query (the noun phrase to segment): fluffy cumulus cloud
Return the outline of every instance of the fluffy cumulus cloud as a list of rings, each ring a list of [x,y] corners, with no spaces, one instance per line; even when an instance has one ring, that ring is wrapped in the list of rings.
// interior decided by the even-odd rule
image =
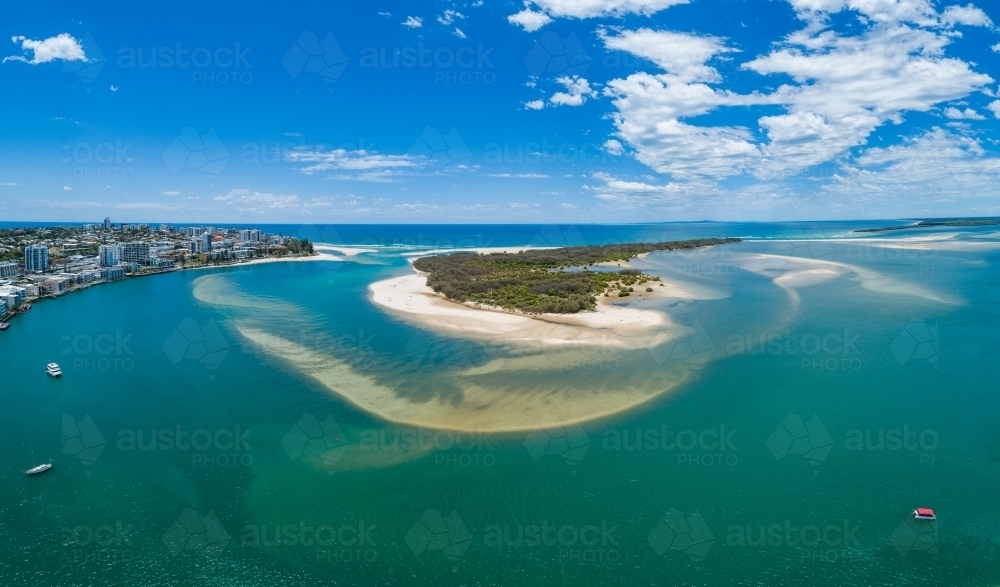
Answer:
[[[738,67],[766,79],[788,80],[769,92],[738,93],[725,89],[715,63],[738,58],[737,51],[723,39],[690,33],[642,28],[635,30],[598,30],[607,49],[626,52],[647,61],[655,68],[608,81],[605,94],[613,99],[616,137],[631,146],[637,159],[658,172],[680,179],[720,179],[744,173],[768,180],[796,175],[814,166],[849,156],[853,149],[864,147],[872,134],[885,124],[900,124],[907,112],[926,112],[979,91],[987,92],[991,77],[975,71],[970,63],[947,55],[946,48],[957,35],[949,30],[954,24],[990,26],[990,20],[972,5],[947,7],[941,14],[924,0],[790,0],[807,26],[786,36],[767,53],[744,62]],[[755,126],[692,124],[693,117],[756,106],[776,107],[779,112],[757,117]],[[863,14],[863,31],[853,35],[838,34],[828,26],[829,16],[845,9]],[[950,107],[943,112],[950,119],[983,120],[974,109]]]
[[[88,61],[80,41],[65,32],[58,35],[41,40],[29,39],[23,36],[15,36],[11,38],[14,43],[20,43],[23,52],[32,54],[30,60],[26,55],[9,56],[4,58],[2,62],[18,61],[34,65],[46,63],[58,60],[67,61]]]
[[[642,14],[649,15],[678,4],[685,4],[689,0],[527,0],[523,10],[507,18],[511,23],[522,27],[529,32],[536,30],[551,22],[553,18],[575,18],[579,19],[606,16],[620,16],[628,14]]]
[[[604,36],[604,42],[611,49],[625,51],[649,60],[663,71],[655,73],[639,72],[622,79],[612,79],[605,90],[617,110],[614,116],[618,137],[631,145],[638,160],[659,172],[685,178],[724,177],[742,172],[761,158],[762,154],[748,129],[737,127],[708,127],[689,124],[681,119],[702,115],[724,106],[745,106],[771,102],[769,98],[758,95],[744,96],[711,87],[709,83],[722,81],[718,71],[705,63],[712,57],[733,51],[719,39],[691,34],[643,29]]]
[[[421,28],[423,25],[423,21],[422,17],[408,16],[401,24],[408,27],[413,28]]]
[[[1000,119],[1000,100],[996,100],[988,104],[987,108],[993,113],[996,118]]]
[[[597,96],[597,92],[592,88],[587,80],[578,76],[560,76],[556,81],[565,87],[565,91],[556,92],[551,97],[549,101],[553,106],[579,106],[585,103],[588,98]]]
[[[948,107],[942,112],[948,119],[959,120],[965,119],[974,120],[983,120],[986,118],[971,108],[966,107],[963,111],[955,107]]]

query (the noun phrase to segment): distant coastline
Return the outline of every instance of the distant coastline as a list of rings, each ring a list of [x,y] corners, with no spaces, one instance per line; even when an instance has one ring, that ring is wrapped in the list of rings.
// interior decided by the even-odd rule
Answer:
[[[921,220],[909,225],[902,225],[863,229],[858,229],[853,232],[857,233],[874,233],[903,230],[918,228],[947,227],[964,227],[985,226],[1000,225],[1000,219],[996,218],[971,218],[969,219],[952,219],[930,220]]]

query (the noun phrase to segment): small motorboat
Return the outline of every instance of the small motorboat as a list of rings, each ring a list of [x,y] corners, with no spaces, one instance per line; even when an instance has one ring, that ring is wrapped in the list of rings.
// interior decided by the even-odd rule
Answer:
[[[920,520],[936,520],[936,516],[934,511],[929,508],[918,508],[913,511],[913,518]]]
[[[62,373],[60,368],[58,364],[54,363],[49,363],[46,368],[46,372],[51,376],[56,378],[61,377]]]
[[[5,330],[9,327],[9,323],[7,322],[0,322],[0,330]]]
[[[33,475],[43,473],[49,470],[53,467],[52,463],[46,463],[34,467],[24,472],[28,475]]]

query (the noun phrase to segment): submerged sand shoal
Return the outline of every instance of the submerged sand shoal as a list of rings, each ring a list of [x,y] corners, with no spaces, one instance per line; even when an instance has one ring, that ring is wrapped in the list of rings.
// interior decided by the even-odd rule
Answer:
[[[329,355],[247,325],[237,325],[237,330],[254,346],[317,381],[331,392],[360,409],[388,422],[411,427],[481,433],[511,433],[563,427],[602,418],[630,410],[667,392],[687,379],[683,372],[673,371],[651,374],[644,385],[619,385],[614,382],[596,383],[590,390],[552,378],[545,389],[524,389],[516,385],[503,385],[503,378],[490,377],[490,373],[543,372],[537,363],[539,356],[499,359],[482,366],[455,372],[449,376],[461,385],[461,397],[413,397],[366,374],[351,368],[349,364]],[[550,369],[557,361],[548,352],[544,358]]]

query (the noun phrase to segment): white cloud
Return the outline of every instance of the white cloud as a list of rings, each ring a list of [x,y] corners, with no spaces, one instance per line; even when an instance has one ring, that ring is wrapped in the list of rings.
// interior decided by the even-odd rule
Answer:
[[[163,191],[162,194],[164,196],[176,196],[180,195],[180,191]]]
[[[709,87],[708,82],[721,80],[718,71],[704,63],[717,54],[731,52],[719,39],[689,34],[642,29],[611,36],[601,33],[606,45],[649,59],[667,71],[656,74],[641,72],[609,81],[604,93],[612,99],[617,111],[614,116],[617,135],[634,148],[637,159],[658,172],[686,178],[730,176],[752,168],[762,155],[749,130],[737,127],[705,127],[688,124],[681,119],[706,114],[720,107],[773,103],[773,99],[758,95],[743,96]]]
[[[1000,43],[994,44],[991,48],[992,51],[1000,53]]]
[[[73,191],[73,188],[69,186],[65,186],[61,189],[64,191]]]
[[[540,110],[544,108],[544,101],[540,99],[535,100],[525,102],[525,108],[533,110]]]
[[[463,19],[466,17],[461,13],[450,9],[446,9],[443,14],[437,17],[437,21],[441,24],[446,26],[450,25],[457,19]]]
[[[996,118],[1000,119],[1000,100],[996,100],[987,105],[987,108],[993,113]]]
[[[790,75],[796,83],[783,85],[774,93],[775,102],[785,105],[786,114],[762,117],[759,122],[770,140],[764,148],[766,157],[758,174],[789,174],[832,159],[853,147],[863,145],[874,130],[887,122],[900,123],[905,111],[928,111],[938,103],[959,99],[993,81],[989,76],[973,72],[967,62],[943,56],[950,37],[904,25],[878,26],[859,36],[843,37],[827,32],[817,34],[795,33],[789,37],[786,44],[766,55],[743,65],[744,69],[764,75]]]
[[[613,139],[608,139],[603,145],[604,148],[609,154],[617,156],[624,154],[624,148],[621,142],[617,140]]]
[[[981,10],[970,3],[964,7],[956,5],[948,6],[941,15],[941,21],[946,24],[952,26],[959,24],[974,26],[981,26],[988,27],[992,26],[992,20]]]
[[[422,27],[422,23],[423,21],[422,17],[418,17],[408,16],[401,24],[408,27],[413,28],[418,28]]]
[[[823,187],[825,192],[839,194],[854,200],[871,201],[906,202],[908,207],[930,200],[988,197],[995,198],[1000,180],[1000,158],[986,153],[978,139],[953,133],[936,127],[921,135],[890,147],[869,149],[849,165],[845,165],[829,184]]]
[[[873,131],[888,122],[899,123],[907,111],[930,111],[943,102],[955,101],[993,82],[989,76],[971,71],[969,63],[943,55],[952,33],[916,28],[903,24],[873,25],[857,36],[840,36],[825,28],[811,25],[790,35],[767,54],[743,64],[742,68],[764,76],[783,75],[793,79],[769,94],[738,94],[710,86],[723,80],[709,60],[733,51],[720,38],[646,29],[599,33],[609,49],[624,51],[651,60],[663,73],[641,72],[609,81],[604,93],[614,99],[616,135],[634,148],[636,158],[656,171],[680,178],[721,178],[748,172],[763,178],[794,175],[810,167],[842,157],[853,148],[864,145]],[[687,119],[727,108],[756,105],[781,106],[786,112],[758,118],[759,130],[732,126],[706,126],[691,124]],[[840,9],[846,4],[838,0],[792,0],[798,8],[808,5],[812,11]],[[880,0],[856,0],[871,14],[881,14]],[[923,14],[923,8],[910,6],[908,14]]]
[[[539,29],[554,18],[575,18],[579,19],[603,16],[620,16],[628,14],[637,14],[650,15],[677,4],[686,4],[689,0],[526,0],[524,10],[507,18],[511,23],[519,25],[529,32]],[[538,11],[533,11],[533,6]]]
[[[543,27],[552,21],[552,18],[542,12],[532,11],[529,7],[513,15],[508,16],[508,21],[512,24],[518,25],[528,32],[533,32]]]
[[[298,170],[307,175],[328,174],[335,179],[357,179],[371,181],[384,181],[395,175],[419,168],[419,159],[408,155],[385,155],[364,150],[326,149],[304,147],[287,152],[284,157],[288,162],[305,164]]]
[[[970,3],[965,6],[951,5],[939,14],[929,0],[789,0],[801,18],[815,22],[824,22],[830,15],[846,10],[852,10],[861,13],[867,21],[882,24],[893,24],[907,22],[925,26],[942,26],[951,27],[958,24],[977,26],[992,26],[990,19],[983,11]]]
[[[954,107],[948,107],[943,112],[947,118],[957,120],[965,119],[976,120],[983,120],[986,118],[971,108],[966,107],[964,111]]]
[[[280,210],[299,209],[301,202],[297,195],[291,195],[263,193],[244,189],[233,189],[227,194],[214,197],[213,200],[223,202],[229,205],[237,207],[240,212],[265,213]]]
[[[567,210],[574,210],[578,209],[578,206],[573,204],[566,203],[564,202],[565,203],[561,203],[556,206],[560,209]]]
[[[566,92],[555,92],[548,101],[555,106],[579,106],[585,103],[587,98],[596,97],[597,93],[590,85],[586,79],[578,76],[561,76],[555,80],[566,88]]]
[[[714,82],[722,81],[717,71],[705,63],[718,54],[737,51],[726,47],[723,40],[715,37],[703,36],[667,31],[656,31],[646,28],[634,31],[622,31],[613,37],[603,30],[598,31],[608,49],[628,52],[638,57],[649,59],[679,82]]]
[[[87,61],[83,48],[79,41],[67,33],[62,34],[42,40],[34,40],[21,36],[11,37],[14,43],[20,42],[23,52],[31,51],[33,55],[30,60],[23,56],[9,56],[4,58],[2,62],[13,61],[19,61],[34,65],[51,62],[56,60],[73,61]]]
[[[455,26],[453,33],[455,36],[461,39],[465,39],[466,35],[460,28],[456,27]]]
[[[551,177],[549,175],[540,173],[521,173],[517,174],[505,173],[498,173],[494,174],[485,174],[489,177],[504,178],[533,179],[546,179]]]

